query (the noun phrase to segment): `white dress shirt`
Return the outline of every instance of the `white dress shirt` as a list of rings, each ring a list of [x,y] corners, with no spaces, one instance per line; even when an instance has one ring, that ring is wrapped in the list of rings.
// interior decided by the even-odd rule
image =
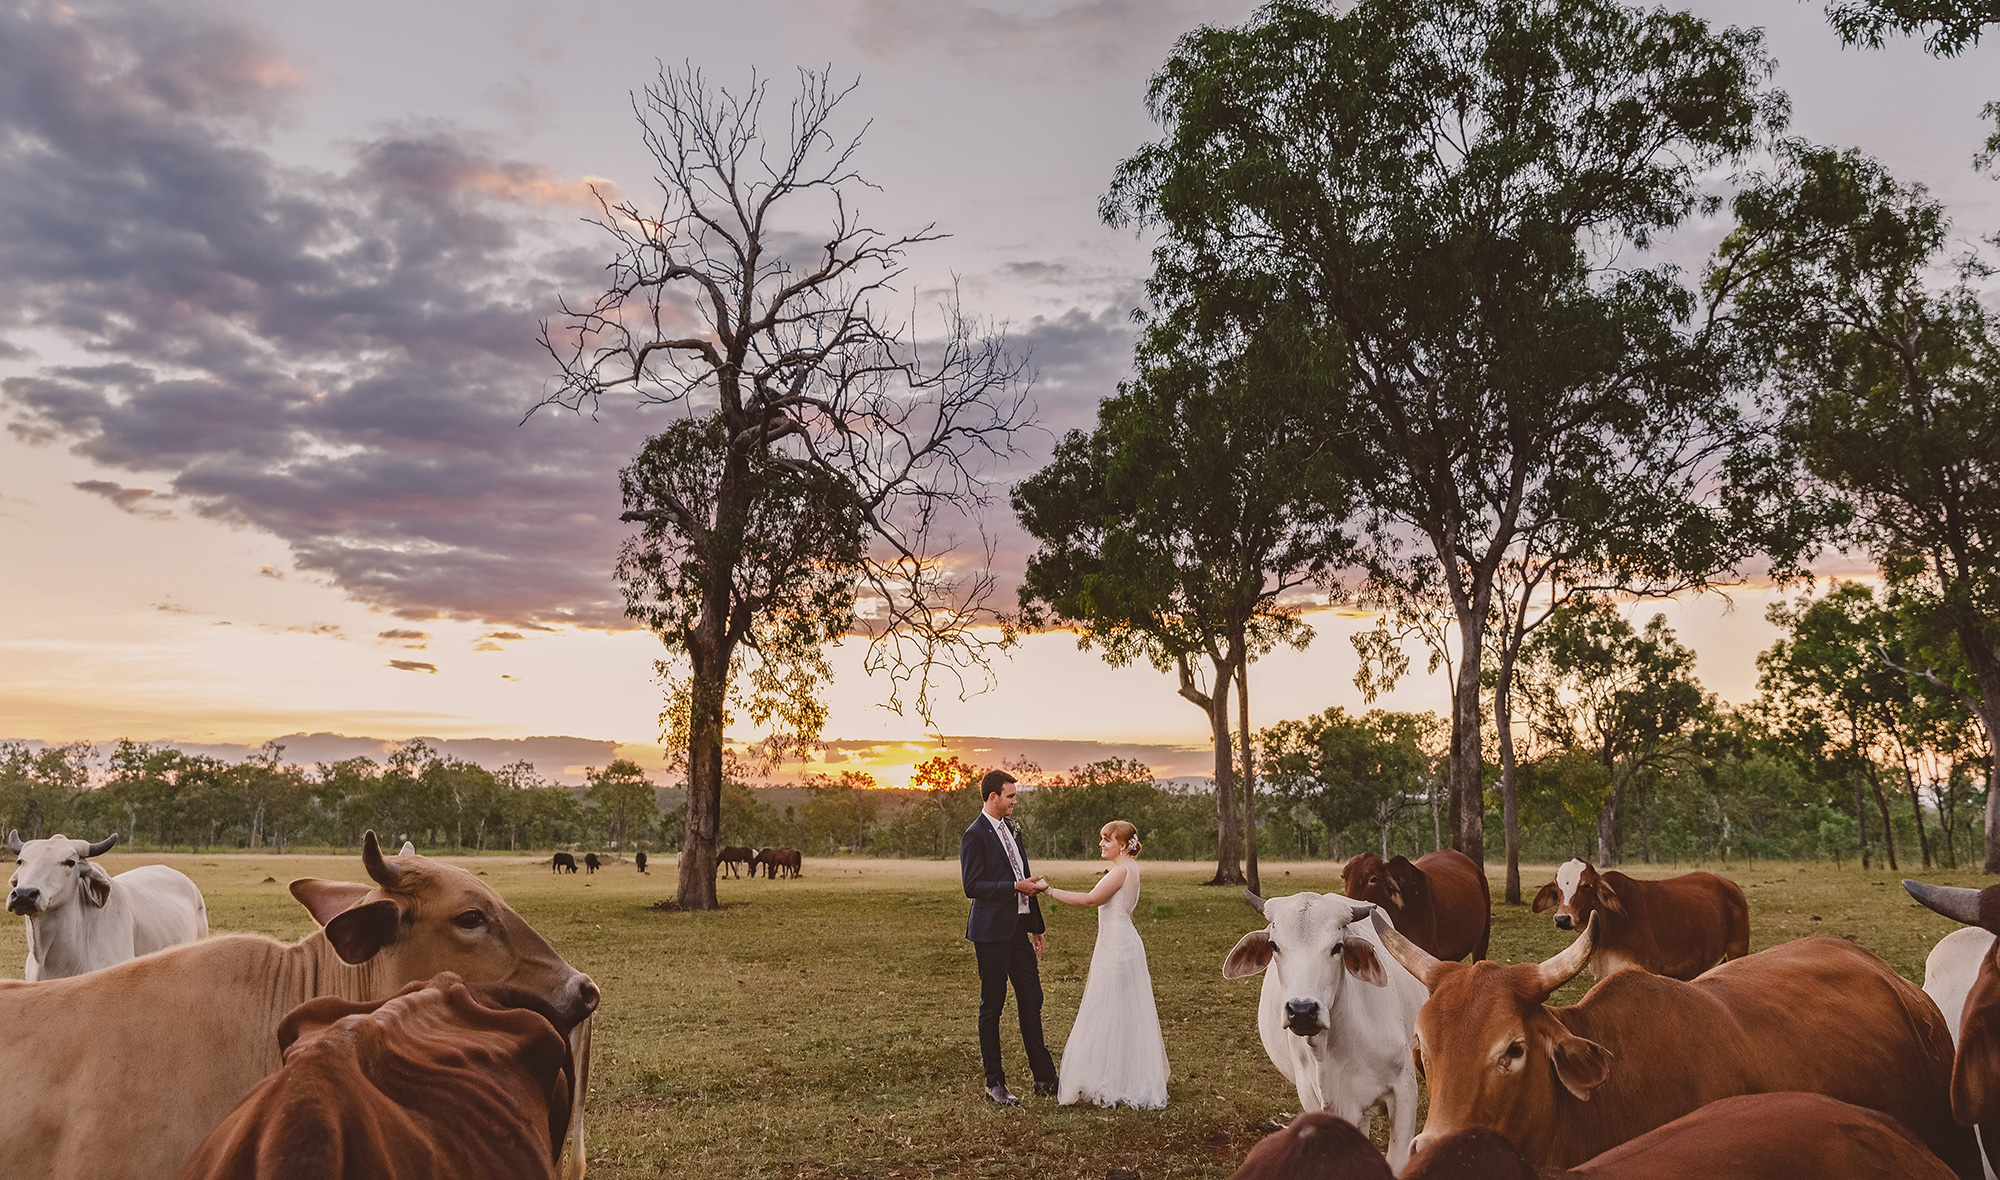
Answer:
[[[1019,849],[1004,819],[982,811],[997,833],[1009,860],[1016,882],[1026,878],[1024,863]],[[1017,892],[1017,914],[1029,913],[1030,905],[1029,895]]]

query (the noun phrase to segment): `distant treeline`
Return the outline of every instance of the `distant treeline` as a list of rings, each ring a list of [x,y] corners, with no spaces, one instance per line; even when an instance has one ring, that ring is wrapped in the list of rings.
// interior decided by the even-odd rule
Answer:
[[[1742,708],[1722,704],[1693,677],[1694,657],[1659,616],[1637,629],[1606,601],[1588,599],[1562,608],[1524,647],[1516,669],[1518,814],[1526,862],[1588,857],[1601,864],[1746,858],[1881,859],[1891,867],[1978,864],[1984,855],[1983,742],[1961,696],[1898,670],[1901,619],[1852,582],[1771,610],[1784,635],[1758,658],[1760,695]],[[31,838],[61,832],[95,838],[116,830],[140,846],[202,848],[355,847],[366,828],[437,851],[540,850],[558,846],[678,851],[685,832],[684,788],[656,785],[629,760],[588,771],[583,788],[547,783],[525,760],[491,771],[411,741],[381,763],[362,757],[304,767],[286,764],[276,744],[238,762],[124,741],[105,754],[85,744],[36,749],[0,742],[0,824]],[[1341,859],[1359,851],[1420,853],[1450,843],[1449,726],[1433,714],[1333,709],[1256,732],[1252,783],[1257,848],[1264,859]],[[882,790],[865,771],[809,774],[799,786],[756,789],[734,759],[721,796],[720,844],[796,847],[809,856],[950,857],[981,806],[977,783],[987,768],[940,756],[918,765],[908,788]],[[1025,788],[1016,813],[1031,857],[1095,859],[1099,826],[1117,817],[1137,824],[1149,858],[1205,861],[1218,855],[1213,785],[1158,782],[1143,763],[1113,759],[1055,774],[1023,761],[1007,764]],[[1487,763],[1485,804],[1500,823],[1499,767]]]

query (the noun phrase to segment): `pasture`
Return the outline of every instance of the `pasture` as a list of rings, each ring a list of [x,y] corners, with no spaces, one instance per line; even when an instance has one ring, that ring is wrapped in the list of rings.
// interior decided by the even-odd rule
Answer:
[[[1173,1076],[1166,1112],[1066,1108],[1029,1096],[1014,1110],[983,1101],[975,1031],[977,984],[956,863],[808,859],[800,881],[722,880],[720,913],[684,914],[650,908],[673,892],[673,862],[657,857],[644,878],[623,861],[595,874],[553,876],[546,860],[489,855],[456,859],[484,876],[568,958],[601,984],[588,1115],[591,1176],[608,1179],[805,1177],[998,1177],[1098,1179],[1120,1166],[1151,1180],[1225,1177],[1257,1139],[1296,1112],[1297,1097],[1264,1057],[1253,1024],[1260,979],[1223,981],[1219,964],[1239,935],[1261,924],[1235,891],[1199,886],[1213,866],[1147,863],[1137,921],[1146,943]],[[1914,904],[1897,885],[1898,875],[1976,887],[1976,872],[1891,872],[1782,862],[1706,866],[1739,882],[1751,903],[1752,951],[1810,933],[1851,937],[1918,982],[1927,950],[1954,925]],[[300,875],[365,880],[357,856],[113,854],[100,859],[113,874],[142,863],[168,863],[194,877],[208,900],[212,930],[260,932],[294,941],[313,927],[284,884]],[[1051,904],[1045,1030],[1058,1057],[1078,1003],[1095,933],[1095,914]],[[1492,956],[1501,961],[1542,960],[1569,942],[1544,916],[1496,903]],[[1339,890],[1337,864],[1266,864],[1266,894]],[[0,921],[0,975],[18,978],[25,951],[21,921]],[[1003,1029],[1010,1085],[1025,1095],[1032,1085],[1010,1007]],[[1055,885],[1083,889],[1097,874],[1093,864],[1036,863]],[[1553,873],[1550,865],[1523,870],[1527,896]],[[1684,868],[1625,866],[1635,876],[1667,876]],[[1557,1000],[1579,996],[1588,980],[1572,984]]]

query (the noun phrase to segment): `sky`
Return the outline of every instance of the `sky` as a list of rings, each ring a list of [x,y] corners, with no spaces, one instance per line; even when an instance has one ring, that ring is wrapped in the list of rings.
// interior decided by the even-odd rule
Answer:
[[[801,67],[858,81],[841,114],[864,138],[862,212],[882,228],[946,233],[913,257],[905,291],[920,305],[951,283],[1031,357],[1039,430],[992,480],[999,491],[1037,467],[1061,431],[1084,426],[1127,370],[1148,243],[1096,217],[1114,166],[1151,136],[1144,83],[1183,31],[1248,16],[1243,0],[801,0],[553,3],[0,3],[0,532],[0,739],[176,741],[226,753],[285,736],[293,757],[343,756],[426,735],[486,762],[526,756],[558,778],[617,755],[658,766],[658,641],[624,621],[610,571],[622,535],[615,473],[663,416],[624,404],[591,416],[529,411],[553,368],[534,338],[562,295],[593,295],[609,248],[584,221],[594,189],[646,202],[653,170],[633,123],[631,97],[667,65],[691,64],[723,87],[764,77],[781,97]],[[1946,201],[1967,244],[2000,228],[2000,187],[1971,170],[1983,102],[2000,96],[1994,47],[1940,63],[1906,40],[1879,51],[1841,50],[1816,3],[1695,3],[1710,20],[1765,27],[1799,136],[1866,149]],[[1027,756],[1053,771],[1103,756],[1138,757],[1163,774],[1203,773],[1205,720],[1149,667],[1114,669],[1061,633],[1031,637],[996,664],[990,691],[939,708],[936,732],[975,761]],[[894,714],[854,640],[833,651],[832,758],[897,782],[939,742],[913,717]],[[1266,657],[1253,680],[1255,724],[1360,703],[1348,635],[1369,621],[1327,609],[1309,649]],[[1698,675],[1727,700],[1749,698],[1772,591],[1755,588],[1660,606],[1698,654]],[[1377,705],[1443,710],[1443,684],[1417,675]],[[1698,222],[1663,248],[1693,266],[1726,227]],[[1002,511],[989,521],[1009,581],[1028,550]]]

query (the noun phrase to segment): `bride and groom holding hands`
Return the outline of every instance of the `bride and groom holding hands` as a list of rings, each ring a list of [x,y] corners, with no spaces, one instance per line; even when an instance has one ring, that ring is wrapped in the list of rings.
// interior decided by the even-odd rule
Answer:
[[[1168,1071],[1143,945],[1132,920],[1141,884],[1136,859],[1141,847],[1135,826],[1121,819],[1105,824],[1100,833],[1100,853],[1111,867],[1087,893],[1059,889],[1029,872],[1025,850],[1011,816],[1018,798],[1015,778],[1003,771],[992,771],[981,781],[982,810],[960,841],[964,890],[972,902],[966,937],[974,943],[981,986],[978,1031],[988,1099],[1003,1106],[1019,1104],[1007,1087],[1001,1060],[999,1028],[1010,982],[1014,989],[1020,1025],[1038,1096],[1056,1096],[1061,1104],[1085,1103],[1159,1109],[1166,1105]],[[1045,949],[1045,926],[1039,900],[1043,894],[1060,904],[1099,909],[1099,931],[1078,1013],[1057,1068],[1044,1041],[1041,1020],[1043,996],[1037,961]]]

